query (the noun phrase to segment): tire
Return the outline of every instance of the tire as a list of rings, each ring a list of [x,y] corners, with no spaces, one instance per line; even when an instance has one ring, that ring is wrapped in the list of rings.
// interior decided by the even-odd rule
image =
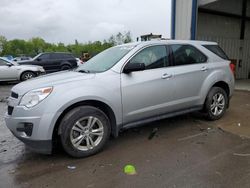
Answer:
[[[23,73],[22,73],[21,77],[21,81],[25,81],[32,78],[36,77],[36,74],[30,71],[28,71]]]
[[[80,158],[90,156],[95,154],[101,151],[108,140],[110,136],[110,122],[108,118],[105,113],[98,109],[94,107],[90,106],[81,106],[75,108],[65,115],[60,125],[61,133],[60,138],[61,136],[61,141],[64,151],[71,156],[76,158]]]
[[[63,65],[61,68],[62,71],[71,69],[71,66],[67,65]]]
[[[228,106],[229,100],[228,101],[228,96],[225,91],[225,90],[219,87],[213,87],[209,92],[206,99],[205,104],[205,108],[206,118],[209,120],[217,120],[221,118],[224,114]]]

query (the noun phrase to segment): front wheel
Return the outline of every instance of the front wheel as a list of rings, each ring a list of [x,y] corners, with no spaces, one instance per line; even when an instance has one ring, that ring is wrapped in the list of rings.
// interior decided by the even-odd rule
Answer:
[[[110,125],[109,120],[105,114],[100,110],[94,107],[90,106],[82,106],[74,109],[67,114],[63,119],[61,125],[61,139],[62,145],[64,149],[67,153],[73,157],[77,157],[78,158],[93,155],[102,150],[110,135]]]
[[[33,72],[27,71],[29,72],[24,72],[21,76],[21,81],[25,81],[29,79],[34,78],[36,76]]]
[[[228,96],[225,91],[225,90],[219,87],[213,87],[209,92],[207,97],[206,99],[205,106],[206,116],[208,120],[217,120],[221,118],[224,114],[227,108],[228,104]]]

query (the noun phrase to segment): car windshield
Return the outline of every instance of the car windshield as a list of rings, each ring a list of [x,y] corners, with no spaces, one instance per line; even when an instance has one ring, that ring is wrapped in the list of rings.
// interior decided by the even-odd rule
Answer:
[[[81,72],[87,72],[85,73],[94,72],[103,72],[108,70],[111,68],[120,60],[130,51],[136,46],[134,45],[125,45],[123,46],[118,46],[110,48],[104,51],[97,55],[92,58],[76,69],[76,71]]]
[[[0,61],[1,59],[4,63],[8,64],[6,63],[10,63],[16,66],[16,65],[20,65],[18,63],[10,60],[4,57],[2,58],[1,56]]]
[[[41,54],[40,52],[39,54],[32,58],[34,60],[38,58]]]

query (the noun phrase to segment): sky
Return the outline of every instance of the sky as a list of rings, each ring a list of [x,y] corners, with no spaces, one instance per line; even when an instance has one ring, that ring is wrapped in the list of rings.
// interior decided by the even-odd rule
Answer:
[[[94,41],[107,39],[113,34],[120,32],[130,31],[134,40],[141,35],[150,33],[157,34],[161,34],[166,38],[170,37],[171,4],[171,0],[0,0],[0,35],[5,36],[8,40],[15,39],[29,39],[33,37],[40,37],[44,39],[48,42],[56,43],[61,42],[68,44],[73,43],[76,39],[82,43],[90,41]]]

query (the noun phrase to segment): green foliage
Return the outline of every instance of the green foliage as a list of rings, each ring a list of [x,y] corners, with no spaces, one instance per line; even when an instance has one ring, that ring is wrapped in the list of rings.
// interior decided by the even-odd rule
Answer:
[[[43,39],[38,37],[32,38],[28,41],[17,39],[7,41],[7,40],[4,36],[0,36],[0,56],[8,55],[19,56],[21,55],[34,56],[42,52],[69,52],[73,53],[76,57],[81,57],[82,53],[87,52],[91,54],[91,55],[95,55],[100,52],[112,46],[130,42],[132,41],[130,32],[120,33],[120,32],[116,35],[112,35],[108,40],[104,40],[103,42],[99,41],[84,43],[80,43],[76,40],[75,39],[74,44],[64,45],[66,44],[59,42],[61,43],[56,44],[48,43],[44,40]]]

